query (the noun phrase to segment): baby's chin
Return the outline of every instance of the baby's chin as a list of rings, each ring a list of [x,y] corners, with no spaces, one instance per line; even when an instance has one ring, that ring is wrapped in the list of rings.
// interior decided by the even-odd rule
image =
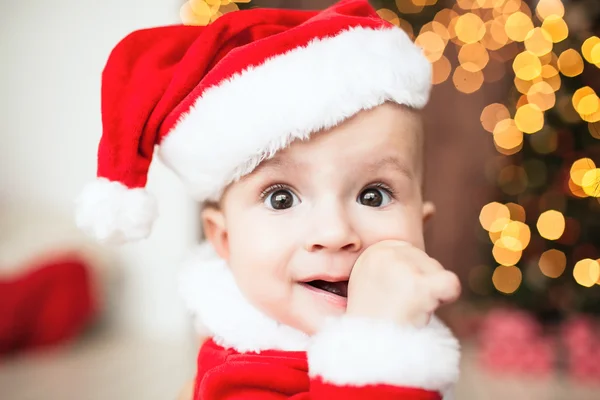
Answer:
[[[296,306],[297,313],[291,317],[287,324],[309,335],[313,335],[320,330],[321,326],[330,318],[340,317],[345,314],[346,310],[345,303],[343,306],[339,304],[333,304],[325,300],[317,298],[302,302]]]

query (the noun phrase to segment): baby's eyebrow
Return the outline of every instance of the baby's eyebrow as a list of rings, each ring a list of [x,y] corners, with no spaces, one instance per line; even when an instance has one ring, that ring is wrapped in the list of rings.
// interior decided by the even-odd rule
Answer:
[[[398,158],[394,156],[388,156],[371,163],[365,164],[364,167],[366,171],[371,172],[377,172],[383,169],[389,168],[395,170],[400,173],[404,175],[410,179],[413,179],[414,174],[411,168],[404,162]]]
[[[303,164],[286,158],[276,157],[274,158],[268,159],[259,164],[255,170],[255,172],[268,170],[289,169],[301,169],[307,167]]]
[[[410,179],[413,179],[414,174],[407,164],[395,156],[387,156],[374,162],[353,164],[355,163],[349,163],[349,167],[357,172],[355,173],[364,172],[373,173],[378,172],[384,169],[390,169],[400,173]],[[307,165],[302,162],[299,162],[291,159],[275,157],[264,161],[254,171],[268,172],[275,171],[282,169],[285,170],[291,169],[298,170],[306,169]]]

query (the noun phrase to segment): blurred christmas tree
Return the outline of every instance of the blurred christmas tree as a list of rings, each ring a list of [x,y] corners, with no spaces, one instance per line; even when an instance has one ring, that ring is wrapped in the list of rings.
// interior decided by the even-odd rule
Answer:
[[[433,65],[433,84],[439,84],[451,80],[456,90],[467,94],[476,92],[486,83],[511,82],[511,89],[505,102],[482,106],[481,122],[497,149],[499,155],[488,163],[485,173],[498,187],[497,201],[484,206],[481,211],[479,232],[491,265],[474,267],[470,273],[468,286],[472,294],[483,302],[500,300],[532,312],[542,319],[560,318],[575,312],[600,314],[600,168],[600,100],[596,94],[600,84],[600,39],[594,35],[600,26],[600,0],[371,0],[380,16],[405,30],[423,50]],[[181,9],[183,23],[206,25],[224,13],[251,6],[248,0],[189,0]]]
[[[372,3],[382,7],[380,15],[406,30],[424,50],[434,67],[434,83],[438,84],[451,78],[457,90],[466,93],[476,92],[485,83],[511,79],[514,84],[506,102],[488,105],[482,109],[481,120],[484,129],[489,131],[499,154],[486,168],[487,177],[498,185],[497,201],[483,207],[480,216],[482,238],[492,266],[474,267],[469,276],[470,293],[484,301],[503,302],[530,311],[543,320],[555,320],[576,312],[600,314],[600,170],[596,166],[600,161],[600,100],[596,94],[600,81],[600,38],[593,35],[599,26],[600,4],[597,0],[537,0],[529,2],[518,0],[397,0]]]

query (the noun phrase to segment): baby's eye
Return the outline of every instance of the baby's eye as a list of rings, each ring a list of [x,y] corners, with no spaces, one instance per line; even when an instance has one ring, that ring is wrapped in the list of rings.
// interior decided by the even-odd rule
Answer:
[[[362,191],[359,196],[357,200],[360,204],[371,207],[379,207],[384,206],[390,203],[392,199],[391,192],[384,188],[371,187]]]
[[[297,196],[293,192],[288,189],[278,189],[271,192],[265,199],[265,205],[275,210],[282,210],[290,208],[298,204],[299,200]]]

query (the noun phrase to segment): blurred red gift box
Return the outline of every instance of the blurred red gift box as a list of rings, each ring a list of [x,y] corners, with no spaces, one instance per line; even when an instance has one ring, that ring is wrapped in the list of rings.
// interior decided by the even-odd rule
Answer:
[[[4,276],[0,275],[0,355],[61,343],[78,336],[96,314],[96,301],[91,280],[91,273],[85,261],[73,254],[65,254],[36,262],[34,265],[21,269],[25,272],[16,275]]]
[[[532,374],[539,376],[549,376],[554,368],[556,359],[555,342],[552,338],[543,335],[541,327],[534,317],[523,311],[498,309],[491,312],[484,319],[480,333],[479,354],[480,361],[486,368],[499,372]]]

